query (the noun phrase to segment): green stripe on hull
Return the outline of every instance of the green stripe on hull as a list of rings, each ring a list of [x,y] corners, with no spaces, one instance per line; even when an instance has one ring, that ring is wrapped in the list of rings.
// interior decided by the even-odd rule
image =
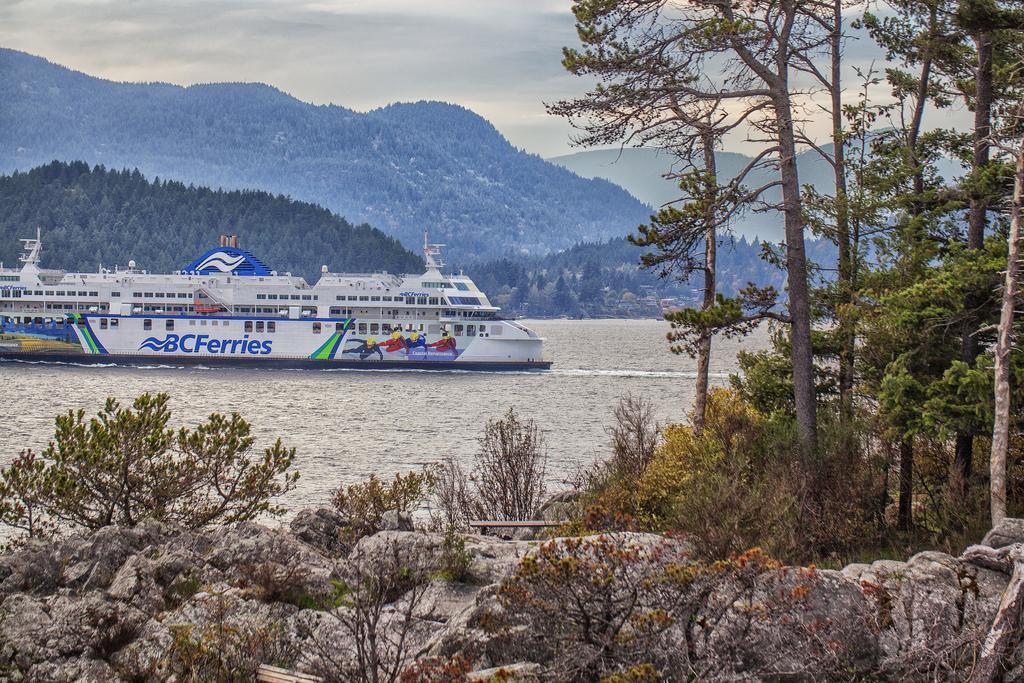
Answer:
[[[90,330],[84,325],[78,324],[81,319],[81,314],[74,313],[76,314],[71,314],[71,317],[74,321],[76,326],[76,330],[82,335],[87,345],[89,353],[94,354],[98,354],[100,353],[95,340],[92,335]]]
[[[331,359],[342,334],[341,332],[334,332],[329,339],[310,356],[311,359],[322,360],[327,360]]]

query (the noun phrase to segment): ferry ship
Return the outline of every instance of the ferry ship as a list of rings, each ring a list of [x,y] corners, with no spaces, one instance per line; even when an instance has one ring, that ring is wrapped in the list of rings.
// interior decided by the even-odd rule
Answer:
[[[317,284],[309,285],[303,278],[274,271],[250,252],[239,247],[237,235],[221,235],[220,243],[172,275],[149,273],[130,260],[126,269],[101,267],[97,273],[76,273],[40,268],[41,236],[38,230],[34,239],[25,239],[20,268],[0,268],[0,359],[98,364],[157,365],[197,364],[211,366],[501,370],[548,369],[552,363],[543,358],[543,338],[517,321],[504,319],[468,276],[442,273],[440,246],[424,240],[425,273],[419,275],[395,275],[385,272],[358,274],[331,273],[325,265]]]

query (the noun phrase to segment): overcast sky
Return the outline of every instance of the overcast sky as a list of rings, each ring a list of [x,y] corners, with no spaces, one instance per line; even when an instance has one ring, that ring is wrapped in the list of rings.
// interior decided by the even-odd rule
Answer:
[[[258,81],[268,83],[310,103],[332,103],[363,111],[397,101],[438,100],[462,104],[490,120],[513,144],[546,157],[571,152],[568,124],[545,113],[544,102],[581,94],[585,85],[560,67],[561,47],[577,44],[569,0],[173,0],[0,0],[0,45],[29,52],[92,75],[120,81],[164,81],[183,85],[223,81]],[[858,41],[848,48],[852,61],[863,66],[880,55],[867,41]],[[816,132],[827,136],[825,120]],[[739,149],[741,140],[726,146]]]

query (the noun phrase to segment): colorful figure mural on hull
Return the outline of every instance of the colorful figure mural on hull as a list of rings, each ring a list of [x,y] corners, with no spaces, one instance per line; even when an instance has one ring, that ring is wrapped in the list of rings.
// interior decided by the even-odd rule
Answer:
[[[455,360],[460,353],[455,338],[450,335],[447,330],[443,331],[441,338],[433,342],[428,342],[427,335],[416,331],[407,331],[408,338],[399,330],[393,330],[388,338],[379,343],[372,337],[365,339],[348,339],[343,354],[358,355],[361,360],[376,359]]]
[[[383,360],[383,355],[380,347],[374,338],[370,337],[365,340],[353,339],[348,341],[359,344],[355,347],[346,349],[341,353],[346,354],[358,354],[360,359],[364,360],[374,354],[376,354],[379,360]]]
[[[24,319],[18,322],[12,317],[0,317],[0,349],[18,352],[49,353],[82,353],[82,346],[76,333],[73,319],[59,320],[48,318]]]

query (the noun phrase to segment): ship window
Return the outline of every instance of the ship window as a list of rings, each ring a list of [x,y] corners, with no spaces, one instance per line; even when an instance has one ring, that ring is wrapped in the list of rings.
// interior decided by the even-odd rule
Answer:
[[[253,322],[251,321],[245,321],[244,327],[244,331],[247,332],[252,332],[253,330]]]
[[[178,294],[178,298],[186,299],[190,297],[190,294],[186,292],[183,292]]]
[[[378,296],[371,296],[370,299],[372,301],[380,301],[382,297]]]
[[[264,294],[257,294],[256,298],[258,299],[256,300],[264,300],[268,297]]]
[[[151,330],[152,328],[152,320],[150,319],[144,319],[143,324],[143,329],[146,330]]]
[[[276,294],[270,294],[266,296],[268,299],[272,299],[274,300],[278,299],[278,295]]]
[[[204,319],[200,321],[200,326],[206,326],[207,324],[207,320]]]
[[[36,296],[40,296],[43,295],[43,291],[41,290],[35,290],[34,293]]]
[[[311,300],[311,295],[302,295],[301,298],[303,300]]]
[[[455,287],[455,288],[461,291],[469,291],[470,289],[468,285],[462,282],[455,282],[453,283]]]
[[[364,296],[359,296],[358,299],[360,301],[369,301],[369,296],[363,295]]]
[[[476,326],[474,325],[468,325],[467,328],[467,336],[475,336],[476,332]]]
[[[113,298],[117,298],[121,297],[121,292],[117,291],[113,291],[111,294],[111,295]]]
[[[335,330],[338,331],[342,331],[344,326],[344,323],[338,322],[339,323],[335,323]]]
[[[266,327],[268,333],[275,333],[276,331],[276,322],[272,321],[268,321]]]
[[[98,291],[90,291],[88,294],[88,296],[92,297],[96,297],[99,295]]]
[[[319,322],[314,322],[312,326],[313,332],[315,334],[320,334],[322,331],[322,324]]]
[[[404,302],[407,304],[415,304],[415,297],[405,297]]]
[[[119,321],[116,319],[111,319],[109,322],[111,328],[115,328],[119,326]]]
[[[224,321],[223,322],[223,327],[228,327],[230,326],[230,322],[226,320]]]
[[[133,295],[131,295],[135,298],[140,298],[144,295],[140,292],[133,292]]]
[[[318,295],[313,295],[313,300],[318,300]]]
[[[264,332],[264,321],[257,321],[255,324],[255,332],[260,333]]]
[[[196,322],[195,320],[189,320],[189,325],[191,326],[195,326]]]
[[[291,295],[291,297],[292,300],[299,300],[300,298],[300,296],[296,294]]]
[[[152,298],[154,297],[154,293],[150,292],[145,292],[143,296],[146,298]]]
[[[416,300],[417,305],[427,305],[428,298],[426,297],[418,297]]]
[[[429,305],[434,306],[435,306],[439,305],[439,299],[436,297],[430,297],[429,300]]]
[[[215,319],[211,321],[212,326],[218,326],[218,320]]]
[[[101,317],[100,322],[100,329],[102,330],[107,329],[108,325],[108,323],[107,319]]]
[[[167,320],[165,324],[165,329],[168,331],[173,331],[174,329],[174,321],[172,320]]]
[[[378,334],[380,330],[379,324],[377,323],[371,323],[369,329],[370,334]]]
[[[358,328],[359,335],[360,334],[366,334],[367,332],[367,324],[365,323],[359,323]]]
[[[464,332],[464,326],[460,324],[458,324],[454,326],[456,336],[462,336]]]
[[[382,299],[384,301],[391,301],[394,299],[390,296],[383,296]]]

